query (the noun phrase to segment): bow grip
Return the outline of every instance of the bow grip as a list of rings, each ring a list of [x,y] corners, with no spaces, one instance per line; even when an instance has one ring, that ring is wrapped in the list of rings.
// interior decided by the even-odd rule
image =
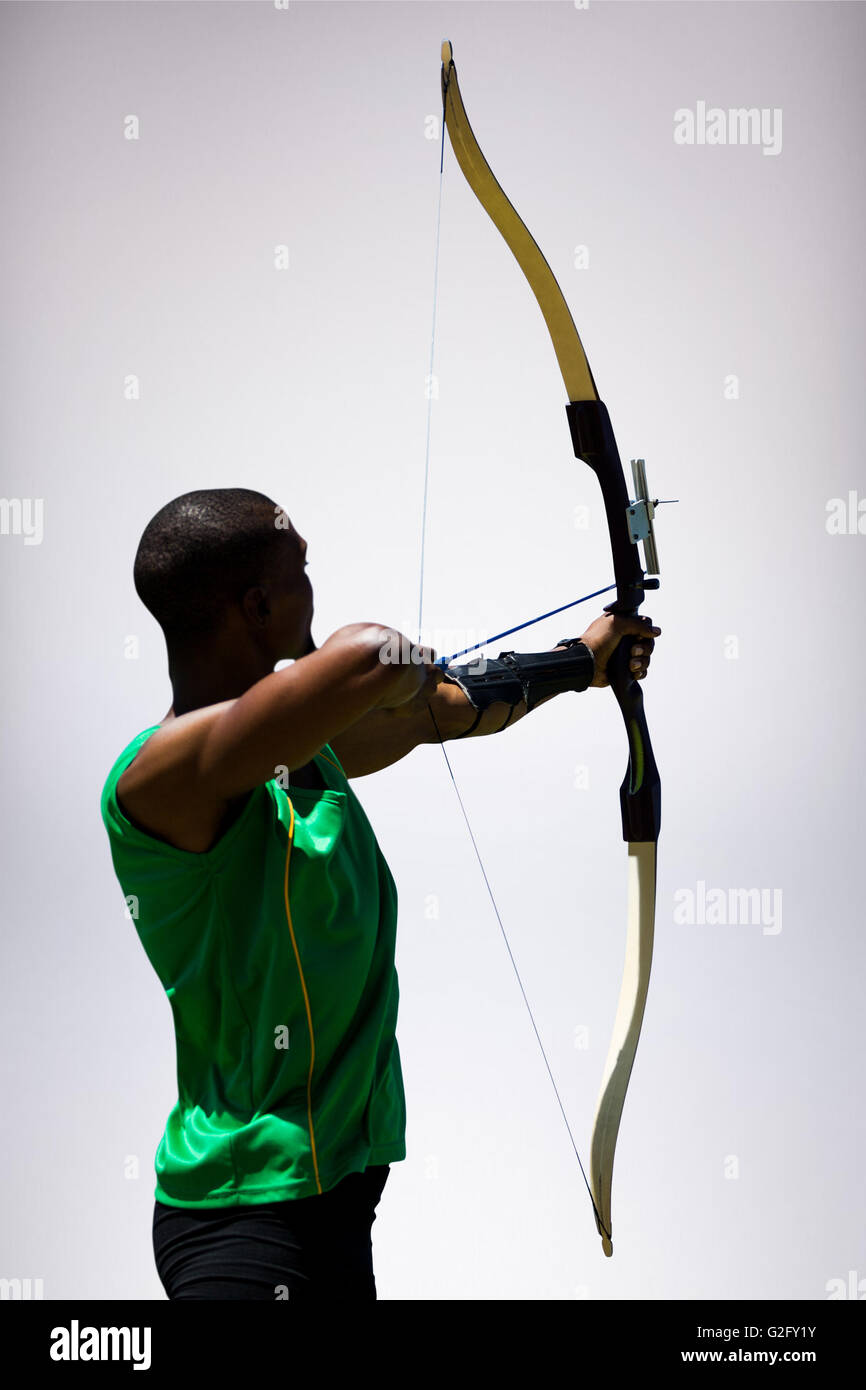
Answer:
[[[628,738],[629,752],[628,766],[620,790],[620,801],[624,841],[630,842],[657,842],[660,828],[661,812],[661,786],[645,717],[642,688],[629,672],[630,648],[637,638],[630,635],[622,639],[610,660],[607,668],[610,684],[621,710]]]

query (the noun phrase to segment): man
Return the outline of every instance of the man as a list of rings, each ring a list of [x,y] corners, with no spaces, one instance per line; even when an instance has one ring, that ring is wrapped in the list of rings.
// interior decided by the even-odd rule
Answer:
[[[157,1151],[153,1241],[158,1273],[170,1299],[376,1298],[369,1234],[390,1163],[405,1158],[405,1104],[397,1043],[396,892],[391,874],[348,779],[384,769],[424,742],[494,733],[561,689],[606,685],[605,666],[622,637],[637,636],[630,664],[636,678],[645,676],[657,630],[648,619],[602,616],[575,642],[537,658],[512,656],[445,674],[430,653],[380,623],[356,623],[339,629],[318,649],[312,639],[313,592],[306,571],[306,545],[280,508],[264,495],[241,488],[186,493],[157,512],[142,536],[133,570],[137,592],[164,631],[174,701],[164,719],[135,736],[113,766],[102,793],[102,810],[118,879],[131,905],[139,937],[170,999],[176,1032],[178,1096]]]

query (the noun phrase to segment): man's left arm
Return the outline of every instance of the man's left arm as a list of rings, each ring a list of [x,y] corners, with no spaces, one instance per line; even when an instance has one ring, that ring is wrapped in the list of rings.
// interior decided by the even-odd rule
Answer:
[[[501,654],[516,660],[503,663],[501,658],[486,664],[488,677],[472,675],[473,666],[458,668],[461,684],[444,679],[432,688],[429,684],[411,700],[394,708],[373,709],[333,741],[333,747],[348,777],[365,776],[399,761],[417,746],[460,738],[486,736],[511,726],[559,691],[608,686],[607,663],[622,639],[633,638],[629,668],[639,681],[646,676],[655,639],[661,633],[646,616],[625,617],[606,613],[594,621],[580,639],[556,647],[552,667],[561,666],[564,673],[557,689],[557,671],[545,668],[544,653],[521,658],[517,653]],[[568,682],[566,644],[576,647],[572,683]],[[506,690],[507,699],[497,699],[497,685]]]
[[[457,685],[444,682],[426,695],[417,697],[406,704],[390,709],[373,709],[331,743],[348,777],[361,777],[380,770],[400,760],[418,746],[465,736],[473,737],[497,732],[508,719],[509,727],[526,713],[526,704],[522,700],[511,714],[511,705],[498,701],[484,710],[477,726],[469,733],[478,713],[467,696]]]

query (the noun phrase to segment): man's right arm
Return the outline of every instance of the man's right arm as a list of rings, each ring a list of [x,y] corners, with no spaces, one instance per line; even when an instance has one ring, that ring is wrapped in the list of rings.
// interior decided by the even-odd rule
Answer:
[[[395,636],[394,631],[375,624],[357,624],[340,629],[318,649],[282,670],[264,677],[238,698],[201,708],[168,720],[147,741],[118,781],[117,793],[122,809],[137,826],[177,847],[199,853],[211,848],[253,788],[274,776],[278,765],[292,770],[303,766],[326,744],[376,706],[391,707],[411,698],[429,677],[426,666],[415,663],[386,664],[380,658],[381,649]]]

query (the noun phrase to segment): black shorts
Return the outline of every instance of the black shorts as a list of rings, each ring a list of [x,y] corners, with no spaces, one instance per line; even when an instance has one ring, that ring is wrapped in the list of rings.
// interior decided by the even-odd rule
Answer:
[[[157,1272],[170,1300],[245,1300],[294,1301],[325,1296],[361,1300],[376,1300],[371,1234],[376,1208],[387,1179],[390,1166],[382,1165],[351,1174],[327,1192],[304,1198],[222,1208],[179,1208],[155,1201],[153,1224],[153,1243]]]

